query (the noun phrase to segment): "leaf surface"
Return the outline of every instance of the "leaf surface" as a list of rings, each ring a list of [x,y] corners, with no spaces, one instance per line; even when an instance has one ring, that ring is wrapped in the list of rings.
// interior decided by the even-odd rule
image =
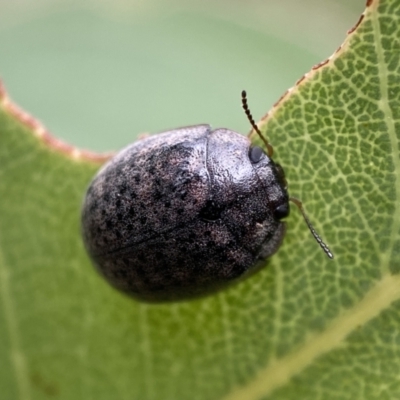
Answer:
[[[301,198],[312,222],[335,253],[335,260],[329,260],[312,239],[299,213],[293,207],[284,244],[260,273],[219,294],[190,302],[159,305],[141,304],[113,290],[95,272],[84,250],[80,235],[80,208],[85,188],[100,164],[102,157],[80,152],[51,138],[42,126],[18,110],[2,90],[0,120],[0,335],[0,389],[5,399],[218,399],[353,399],[400,398],[400,340],[400,180],[399,142],[400,130],[400,0],[370,0],[363,17],[340,49],[326,62],[315,68],[281,99],[260,125],[275,147],[274,159],[284,166],[288,178],[290,194]]]

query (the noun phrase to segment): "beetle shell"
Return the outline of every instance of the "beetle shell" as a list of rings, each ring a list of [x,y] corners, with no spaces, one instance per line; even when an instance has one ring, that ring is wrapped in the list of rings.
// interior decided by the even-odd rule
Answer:
[[[285,232],[285,224],[280,220],[289,214],[288,197],[283,170],[257,147],[253,147],[248,138],[227,129],[213,129],[208,125],[196,125],[165,132],[134,143],[121,151],[98,172],[88,188],[82,211],[82,228],[85,245],[97,268],[113,286],[139,299],[152,302],[182,300],[211,293],[256,271],[278,249]]]

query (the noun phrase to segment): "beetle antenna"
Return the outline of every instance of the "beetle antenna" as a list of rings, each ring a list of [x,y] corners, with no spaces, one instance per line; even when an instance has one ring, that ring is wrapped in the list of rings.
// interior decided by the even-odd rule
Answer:
[[[264,143],[267,149],[268,156],[271,158],[273,154],[273,148],[272,146],[262,134],[257,125],[256,125],[254,120],[249,109],[247,101],[247,95],[245,90],[243,90],[242,93],[242,106],[249,121],[254,130],[255,130],[261,139]]]
[[[305,221],[311,233],[314,237],[317,242],[329,258],[333,259],[334,257],[333,253],[332,253],[328,247],[322,240],[313,227],[304,211],[303,206],[301,201],[296,198],[290,197],[289,196],[289,200],[295,204],[298,208],[302,214]]]

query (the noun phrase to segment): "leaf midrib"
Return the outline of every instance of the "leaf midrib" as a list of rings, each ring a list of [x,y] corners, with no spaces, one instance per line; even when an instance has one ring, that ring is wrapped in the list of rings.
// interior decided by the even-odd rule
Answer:
[[[6,327],[8,333],[10,345],[9,354],[9,360],[12,366],[14,372],[17,389],[19,395],[19,399],[24,400],[29,400],[31,399],[29,382],[26,367],[26,358],[22,350],[20,334],[16,317],[17,314],[10,288],[9,281],[10,274],[7,268],[1,245],[2,241],[0,235],[0,297],[2,300],[3,310]]]
[[[394,171],[393,173],[395,181],[393,186],[395,189],[395,198],[397,199],[400,192],[400,161],[398,151],[398,147],[395,127],[392,110],[389,105],[388,75],[389,73],[385,63],[383,48],[382,44],[376,47],[376,51],[378,60],[378,66],[380,81],[381,99],[378,103],[385,116],[385,121],[388,128],[388,134],[391,146],[392,161],[394,166]],[[389,250],[385,252],[377,252],[380,256],[381,260],[380,264],[382,273],[389,273],[390,258],[391,250],[394,249],[397,235],[400,230],[400,218],[396,218],[396,216],[400,215],[400,206],[399,201],[395,201],[391,228]],[[371,19],[376,38],[382,38],[382,33],[380,29],[379,17],[371,18]],[[378,6],[380,1],[376,1],[376,9]],[[378,39],[375,40],[377,43]]]
[[[253,381],[243,388],[234,389],[224,400],[256,400],[264,397],[270,394],[278,388],[288,383],[292,377],[303,371],[318,357],[343,345],[343,340],[357,328],[372,320],[376,317],[392,303],[400,298],[400,275],[392,275],[387,273],[376,285],[356,306],[344,312],[337,318],[321,333],[312,335],[295,351],[284,357],[271,363],[259,372]]]

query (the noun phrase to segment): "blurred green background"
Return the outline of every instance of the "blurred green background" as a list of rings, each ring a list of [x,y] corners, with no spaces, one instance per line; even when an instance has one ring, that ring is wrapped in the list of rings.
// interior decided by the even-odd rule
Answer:
[[[43,122],[53,134],[81,147],[101,151],[119,148],[132,141],[140,133],[161,131],[185,125],[209,123],[214,127],[227,127],[245,134],[250,127],[240,106],[240,91],[247,89],[251,110],[256,120],[265,114],[282,93],[313,65],[328,57],[342,42],[348,29],[356,23],[365,6],[365,0],[224,0],[167,0],[80,0],[0,0],[0,74],[10,95],[16,102]],[[280,143],[274,143],[278,152]]]

